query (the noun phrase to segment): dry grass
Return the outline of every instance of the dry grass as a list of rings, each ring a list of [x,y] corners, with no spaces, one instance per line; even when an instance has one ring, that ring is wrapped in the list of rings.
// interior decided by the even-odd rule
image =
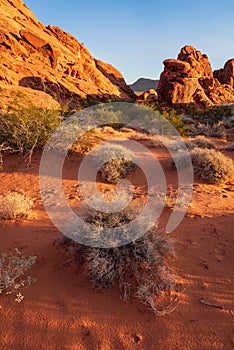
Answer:
[[[0,195],[0,218],[3,219],[9,219],[26,218],[28,215],[30,209],[31,209],[33,202],[33,200],[29,197],[21,193],[16,192],[12,191],[10,191],[4,195]]]

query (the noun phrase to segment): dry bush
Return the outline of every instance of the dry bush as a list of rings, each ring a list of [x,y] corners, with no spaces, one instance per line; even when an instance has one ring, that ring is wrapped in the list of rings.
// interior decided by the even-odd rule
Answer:
[[[75,260],[78,265],[83,262],[87,274],[94,287],[100,290],[110,289],[115,286],[118,286],[122,299],[126,300],[130,297],[136,297],[149,306],[155,312],[157,311],[156,300],[163,292],[174,288],[175,281],[174,276],[168,265],[168,259],[174,256],[173,240],[167,236],[159,232],[155,225],[152,229],[145,233],[141,237],[121,246],[110,248],[89,247],[76,243],[72,243],[72,255],[75,251]],[[102,234],[106,228],[115,228],[130,223],[135,215],[134,209],[130,211],[129,208],[120,212],[108,214],[94,211],[89,211],[86,221],[95,226]],[[125,228],[123,228],[122,237],[129,237],[130,232]]]
[[[234,176],[234,164],[232,160],[221,153],[213,149],[204,149],[196,148],[191,151],[191,157],[195,173],[199,175],[201,179],[209,183],[222,183],[233,180]]]
[[[193,135],[203,135],[207,137],[226,138],[226,134],[225,127],[223,121],[218,121],[220,122],[214,123],[212,124],[207,122],[206,124],[204,123],[197,122],[194,126],[193,124],[193,129],[192,131]]]
[[[103,178],[110,183],[117,183],[119,180],[124,178],[126,174],[135,170],[136,170],[137,166],[134,161],[134,154],[126,148],[120,145],[114,144],[108,144],[100,147],[95,157],[95,163],[102,173]]]
[[[169,145],[169,149],[173,150],[174,151],[185,151],[193,149],[195,146],[193,142],[191,141],[186,141],[182,140],[178,139],[180,140],[174,141],[170,144]]]
[[[99,143],[100,143],[100,134],[98,130],[99,129],[92,128],[81,135],[79,139],[72,145],[71,150],[71,151],[78,152],[82,154],[85,154],[89,152],[93,147]]]
[[[173,287],[173,278],[165,259],[173,252],[171,243],[169,239],[158,234],[156,230],[152,230],[133,242],[120,247],[112,248],[91,248],[87,251],[86,258],[86,268],[90,279],[94,286],[99,289],[106,289],[111,288],[117,284],[120,290],[122,298],[126,299],[137,294],[143,285],[147,287],[149,293],[153,296],[159,295],[162,291]],[[139,299],[144,299],[143,294]]]
[[[193,139],[192,143],[194,144],[194,148],[197,147],[205,149],[205,148],[210,149],[216,149],[216,147],[215,143],[206,138],[207,137],[201,136],[199,136],[194,139]]]
[[[215,143],[211,141],[204,136],[197,136],[197,137],[191,140],[187,140],[181,141],[183,140],[178,140],[172,143],[169,147],[169,149],[171,149],[175,151],[191,150],[194,148],[198,147],[201,148],[216,149],[216,147]]]
[[[16,192],[12,191],[10,191],[4,195],[0,195],[0,218],[3,219],[10,219],[23,218],[27,217],[28,213],[32,206],[33,202],[33,200],[29,197],[21,193]]]
[[[19,288],[25,286],[30,285],[36,281],[29,276],[25,279],[21,279],[25,273],[36,261],[36,256],[28,256],[22,255],[18,249],[15,249],[15,252],[10,254],[4,253],[0,254],[0,293],[5,292],[10,295],[14,290],[18,290]],[[16,301],[20,302],[20,292],[17,296]]]

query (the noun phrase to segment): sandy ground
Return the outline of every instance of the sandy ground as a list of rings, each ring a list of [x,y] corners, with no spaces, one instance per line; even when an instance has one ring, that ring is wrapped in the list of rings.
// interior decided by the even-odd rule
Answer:
[[[175,238],[176,257],[171,263],[186,288],[175,311],[162,317],[156,316],[135,298],[125,302],[120,300],[118,290],[100,293],[94,290],[81,269],[77,273],[74,265],[64,264],[67,260],[63,246],[53,244],[55,238],[61,237],[60,233],[51,223],[44,210],[40,197],[38,178],[40,154],[34,154],[31,166],[27,168],[21,157],[14,155],[4,156],[4,171],[0,172],[1,193],[11,190],[23,191],[34,199],[34,207],[28,218],[20,222],[0,221],[0,252],[8,252],[17,248],[24,254],[37,256],[37,262],[28,273],[38,280],[33,286],[21,289],[24,299],[20,304],[16,303],[14,295],[0,295],[0,341],[2,350],[35,350],[39,349],[52,350],[109,350],[133,349],[154,350],[189,350],[234,349],[234,282],[233,278],[234,250],[233,224],[234,220],[234,185],[217,186],[204,184],[195,178],[193,199],[187,214],[183,221],[171,235]],[[66,161],[64,176],[65,193],[74,199],[77,192],[76,172],[80,159],[74,162],[70,159]],[[150,149],[160,161],[167,176],[167,184],[171,191],[176,187],[177,179],[176,171],[170,169],[170,162],[168,154],[163,148]],[[160,218],[159,225],[164,226],[172,210],[166,208]],[[137,171],[133,178],[143,184]],[[204,304],[201,300],[211,304],[222,306],[222,308]],[[229,151],[228,155],[234,158],[234,153]]]

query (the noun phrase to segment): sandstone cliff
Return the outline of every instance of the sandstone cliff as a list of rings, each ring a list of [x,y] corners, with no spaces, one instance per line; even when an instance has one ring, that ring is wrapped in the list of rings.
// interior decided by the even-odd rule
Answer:
[[[131,89],[127,86],[121,73],[113,67],[100,61],[94,59],[84,45],[79,42],[72,36],[59,28],[50,25],[46,27],[41,23],[37,19],[34,15],[21,0],[1,0],[0,7],[0,81],[2,85],[19,86],[42,91],[51,96],[60,103],[76,107],[77,103],[82,99],[95,99],[99,100],[106,99],[121,100],[119,99],[129,100],[135,98],[135,96]]]

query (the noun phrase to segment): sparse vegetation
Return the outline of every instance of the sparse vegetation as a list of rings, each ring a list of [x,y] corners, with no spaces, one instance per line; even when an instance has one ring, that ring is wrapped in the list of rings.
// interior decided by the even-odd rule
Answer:
[[[223,121],[219,121],[215,123],[209,122],[204,123],[200,122],[196,122],[193,126],[192,131],[192,133],[194,136],[199,135],[203,135],[207,137],[226,138],[226,133],[224,123]]]
[[[216,149],[216,147],[215,143],[206,138],[207,137],[201,136],[200,136],[196,137],[196,138],[192,140],[192,142],[195,146],[196,147],[202,148],[204,149],[208,148],[206,149]]]
[[[172,108],[167,107],[160,105],[157,103],[152,103],[154,104],[150,104],[150,108],[154,111],[159,114],[169,122],[178,132],[181,136],[184,136],[190,134],[190,126],[186,125],[183,120],[183,114],[179,112]],[[162,135],[167,134],[167,130],[170,134],[171,132],[171,128],[168,130],[168,123],[166,122],[161,125],[161,130],[158,132]]]
[[[25,273],[36,261],[36,256],[27,256],[23,255],[17,248],[14,253],[0,253],[0,294],[4,292],[11,295],[14,291],[18,291],[15,301],[20,302],[23,300],[23,295],[19,292],[19,288],[26,286],[29,286],[35,282],[35,280],[29,276],[23,277]]]
[[[33,200],[29,197],[21,193],[19,193],[14,191],[10,191],[4,195],[0,195],[0,219],[12,219],[23,218],[27,217],[29,211],[32,206],[33,202]]]
[[[148,304],[156,313],[156,307],[154,301],[160,296],[162,292],[173,288],[175,283],[173,275],[168,265],[168,258],[174,256],[173,240],[167,236],[159,233],[156,226],[141,237],[128,244],[122,246],[111,248],[104,248],[88,247],[75,243],[77,257],[76,261],[80,262],[82,256],[86,271],[90,280],[94,287],[101,290],[106,289],[110,289],[118,284],[120,291],[121,297],[125,300],[132,296],[138,297],[144,303]],[[87,221],[91,223],[100,230],[102,231],[106,228],[112,228],[129,223],[132,219],[132,211],[125,210],[124,212],[105,214],[97,212],[88,217]],[[127,231],[123,230],[123,234],[129,235]]]
[[[73,144],[71,150],[77,152],[84,154],[88,153],[92,148],[100,142],[100,134],[97,129],[93,128],[80,135],[82,136]]]
[[[196,148],[191,151],[191,157],[195,173],[199,175],[201,179],[209,183],[222,183],[233,180],[234,176],[234,164],[232,160],[224,155],[220,152],[213,149],[204,149]]]
[[[34,151],[43,147],[52,133],[59,124],[60,120],[58,111],[50,110],[46,108],[40,108],[35,106],[21,94],[17,94],[6,111],[0,113],[0,144],[4,143],[4,144],[10,151],[19,153],[26,156],[29,162]]]
[[[134,154],[126,148],[120,145],[114,144],[108,144],[102,146],[99,148],[95,157],[95,162],[98,168],[101,170],[103,178],[110,183],[117,183],[120,179],[124,178],[126,174],[130,172],[135,170],[137,166],[134,160]]]
[[[230,106],[226,106],[223,105],[219,106],[214,106],[210,108],[207,108],[204,110],[191,109],[186,112],[189,116],[192,116],[195,120],[199,120],[201,122],[217,123],[219,121],[224,117],[228,117],[232,116],[232,109]]]

